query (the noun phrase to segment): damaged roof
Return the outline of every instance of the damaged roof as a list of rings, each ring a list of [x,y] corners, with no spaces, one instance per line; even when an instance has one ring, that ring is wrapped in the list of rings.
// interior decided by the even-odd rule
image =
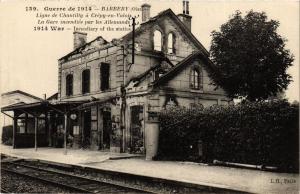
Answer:
[[[145,30],[148,25],[150,25],[156,21],[160,18],[167,15],[174,19],[174,20],[179,26],[182,31],[190,38],[191,38],[199,50],[204,54],[208,56],[209,54],[209,53],[205,48],[197,39],[192,33],[171,9],[168,9],[161,12],[157,15],[153,17],[152,17],[147,21],[141,24],[135,31],[135,35],[137,35]],[[120,39],[126,40],[130,40],[132,37],[132,32],[129,32]]]
[[[139,85],[139,84],[148,74],[157,69],[160,67],[161,67],[162,63],[163,62],[165,61],[166,62],[172,67],[174,67],[173,63],[167,58],[169,57],[163,56],[161,60],[159,64],[153,66],[149,69],[143,73],[131,79],[127,84],[127,85],[131,82],[138,82],[133,85],[135,86]],[[161,54],[163,55],[163,53]]]
[[[91,41],[86,43],[83,45],[77,48],[71,52],[64,56],[59,59],[60,60],[67,58],[75,54],[77,54],[81,52],[83,50],[88,46],[92,44],[94,42],[98,40],[103,40],[105,45],[106,44],[109,42],[102,37],[103,36],[99,36],[97,37]]]
[[[217,81],[215,79],[216,76],[220,76],[219,72],[218,70],[210,59],[200,51],[198,51],[191,54],[175,65],[172,64],[167,57],[161,60],[161,62],[166,61],[170,64],[172,68],[152,83],[154,87],[164,82],[169,80],[185,67],[190,64],[193,60],[199,59],[203,61],[203,65],[205,69],[206,69],[213,81]],[[162,63],[158,63],[160,64],[155,65],[143,73],[131,79],[127,84],[127,85],[132,82],[138,82],[133,84],[135,87],[139,85],[144,78],[150,73],[154,71],[160,67]]]
[[[154,87],[155,86],[169,80],[174,76],[181,70],[188,65],[193,61],[196,59],[200,59],[203,61],[203,65],[204,67],[208,72],[211,76],[211,77],[215,82],[213,74],[214,75],[218,75],[218,71],[210,59],[200,51],[198,51],[191,54],[184,59],[178,63],[169,71],[160,77],[155,81],[153,83]]]
[[[153,17],[151,17],[148,21],[144,22],[138,27],[137,27],[135,31],[135,35],[137,35],[144,31],[147,27],[155,22],[159,19],[163,17],[168,15],[169,16],[175,21],[183,32],[194,42],[196,46],[203,54],[208,56],[210,54],[209,53],[205,48],[197,39],[192,33],[171,9],[168,9],[161,12],[157,15]],[[98,36],[98,37],[91,41],[83,45],[66,55],[60,58],[59,60],[61,60],[68,57],[79,53],[92,43],[99,39],[105,40],[105,44],[110,43],[101,36]],[[123,43],[132,39],[132,31],[118,39],[115,39],[110,42],[112,42],[116,40],[122,41]]]

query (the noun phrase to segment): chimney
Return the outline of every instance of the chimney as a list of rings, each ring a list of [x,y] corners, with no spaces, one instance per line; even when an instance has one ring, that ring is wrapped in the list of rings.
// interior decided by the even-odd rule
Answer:
[[[80,47],[86,43],[87,39],[87,33],[79,32],[75,32],[77,31],[73,32],[74,38],[74,50]]]
[[[189,1],[187,0],[183,0],[183,12],[184,13],[180,14],[177,15],[180,20],[184,23],[187,28],[191,31],[191,22],[192,16],[189,15]]]
[[[144,4],[141,6],[142,10],[142,22],[145,22],[149,20],[150,16],[150,8],[151,6],[150,5],[145,3],[146,4]]]

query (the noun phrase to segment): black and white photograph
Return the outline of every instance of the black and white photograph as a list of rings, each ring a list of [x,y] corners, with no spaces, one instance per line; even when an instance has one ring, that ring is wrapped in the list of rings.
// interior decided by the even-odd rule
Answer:
[[[1,193],[155,193],[159,194],[170,193],[186,194],[219,193],[299,194],[299,88],[300,0],[79,0],[0,0],[0,141],[1,163],[0,169]]]

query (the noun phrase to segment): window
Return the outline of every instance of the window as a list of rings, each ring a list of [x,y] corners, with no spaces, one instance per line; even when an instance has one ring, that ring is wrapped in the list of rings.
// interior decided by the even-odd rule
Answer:
[[[35,120],[32,116],[28,115],[27,124],[27,129],[26,129],[28,134],[32,134],[35,133]]]
[[[16,129],[17,133],[25,133],[26,129],[26,120],[24,119],[17,119],[17,131]]]
[[[103,91],[109,89],[109,85],[110,73],[110,65],[106,63],[102,63],[101,65],[100,72],[101,88],[99,88]]]
[[[90,71],[91,70],[87,69],[83,71],[82,74],[82,92],[83,94],[91,92],[90,91]]]
[[[69,96],[73,95],[73,76],[74,75],[70,74],[66,76],[66,95]]]
[[[160,31],[156,30],[154,33],[154,40],[153,38],[154,42],[154,50],[158,51],[162,51],[162,36]]]
[[[46,126],[45,115],[43,114],[39,116],[41,117],[39,118],[38,119],[38,133],[41,134],[45,134],[46,132]]]
[[[174,33],[170,33],[168,36],[168,54],[175,54],[175,45],[174,47],[175,43],[175,38],[173,34]]]
[[[201,72],[199,68],[193,68],[191,72],[191,88],[194,89],[200,89],[202,88],[201,77],[201,75],[202,77]]]

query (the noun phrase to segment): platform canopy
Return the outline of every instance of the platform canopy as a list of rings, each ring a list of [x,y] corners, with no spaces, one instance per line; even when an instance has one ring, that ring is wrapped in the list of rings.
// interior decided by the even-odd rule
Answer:
[[[99,105],[103,105],[104,107],[106,103],[113,102],[111,103],[116,103],[116,100],[115,102],[116,97],[112,96],[107,96],[107,97],[99,99],[96,99],[92,101],[90,101],[83,103],[76,107],[77,110],[82,110],[88,108],[92,106]]]
[[[44,115],[45,119],[48,120],[47,113],[52,112],[56,112],[56,113],[64,115],[64,142],[65,154],[66,152],[66,147],[68,122],[68,115],[74,110],[81,105],[90,101],[64,101],[50,100],[52,101],[43,100],[43,101],[32,103],[27,104],[25,103],[19,103],[6,106],[1,108],[1,112],[6,115],[12,118],[14,122],[13,123],[13,146],[15,149],[16,145],[16,134],[17,122],[19,115],[23,113],[31,115],[34,117],[34,126],[35,130],[34,134],[35,138],[34,142],[35,146],[35,150],[37,150],[37,141],[38,125],[38,121],[41,117],[41,115]],[[9,112],[7,111],[12,111],[14,112],[13,116],[10,115],[4,112]],[[27,121],[28,117],[26,116],[25,118],[27,123]]]
[[[20,103],[9,105],[1,108],[1,112],[6,111],[26,111],[38,113],[40,112],[51,111],[56,111],[60,113],[66,113],[80,105],[84,103],[86,103],[89,101],[40,101],[42,102],[29,103],[31,104]]]

